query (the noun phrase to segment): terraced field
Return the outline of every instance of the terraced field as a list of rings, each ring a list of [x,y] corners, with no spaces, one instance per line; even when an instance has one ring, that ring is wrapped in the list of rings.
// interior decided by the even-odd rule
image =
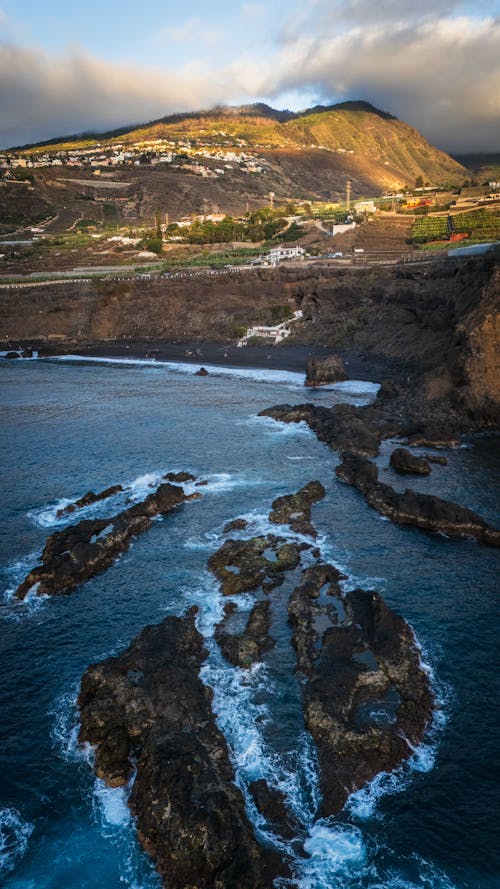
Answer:
[[[470,241],[481,242],[486,242],[500,239],[500,210],[479,209],[471,212],[457,214],[452,216],[454,233],[468,233]],[[414,244],[424,244],[429,242],[443,240],[448,237],[448,216],[425,216],[417,218],[413,224],[411,232],[411,239]]]

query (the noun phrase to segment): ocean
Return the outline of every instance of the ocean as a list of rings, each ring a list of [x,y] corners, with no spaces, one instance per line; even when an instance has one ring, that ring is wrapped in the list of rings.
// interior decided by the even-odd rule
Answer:
[[[304,390],[302,375],[283,371],[208,367],[209,377],[194,377],[195,367],[164,362],[66,359],[0,361],[2,423],[3,531],[0,541],[1,620],[0,755],[0,884],[12,889],[158,889],[161,880],[138,844],[126,804],[126,789],[111,790],[93,776],[91,750],[78,747],[76,698],[86,666],[123,650],[143,627],[196,604],[209,653],[201,675],[213,687],[216,718],[229,741],[237,782],[246,795],[248,813],[262,842],[279,844],[247,795],[248,782],[261,777],[283,790],[301,826],[301,842],[288,842],[296,885],[304,889],[495,889],[500,883],[498,778],[498,551],[467,541],[455,541],[391,524],[369,508],[360,494],[334,477],[338,458],[303,424],[288,426],[257,416],[261,409],[280,403],[365,403],[375,397],[376,384],[352,381],[316,391]],[[322,555],[347,573],[346,585],[375,589],[412,625],[435,690],[436,710],[427,736],[407,765],[390,775],[383,774],[351,798],[338,818],[314,820],[319,797],[315,749],[303,725],[289,632],[285,627],[265,662],[244,673],[226,663],[213,640],[214,624],[222,617],[222,600],[205,564],[223,540],[222,528],[229,519],[244,515],[253,531],[283,532],[267,520],[272,500],[317,478],[324,484],[328,495],[312,509]],[[37,560],[47,535],[73,519],[57,520],[56,510],[87,492],[122,483],[125,492],[81,512],[85,517],[110,515],[122,508],[126,499],[143,499],[169,470],[186,470],[207,481],[202,498],[155,522],[112,567],[67,596],[13,601],[13,590]],[[430,478],[390,479],[396,487],[410,486],[458,501],[498,525],[499,438],[478,435],[447,454],[449,466],[434,466]],[[273,592],[276,610],[286,613],[287,584]],[[385,442],[378,461],[384,478],[392,442]],[[249,595],[241,607],[252,608]]]

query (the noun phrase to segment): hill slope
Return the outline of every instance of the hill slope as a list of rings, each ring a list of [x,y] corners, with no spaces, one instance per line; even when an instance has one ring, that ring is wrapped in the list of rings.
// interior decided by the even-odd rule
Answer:
[[[337,154],[350,154],[355,162],[365,159],[388,169],[380,172],[381,188],[385,187],[385,180],[391,180],[396,184],[413,184],[417,175],[434,184],[452,181],[461,181],[466,175],[463,167],[449,156],[430,145],[416,130],[386,112],[380,111],[367,103],[354,101],[327,107],[319,106],[299,114],[278,111],[262,104],[233,107],[220,107],[204,112],[172,115],[142,126],[101,135],[90,135],[85,138],[86,147],[98,144],[104,149],[111,144],[126,146],[136,143],[162,140],[176,144],[189,142],[192,147],[232,148],[259,153],[266,150],[283,149],[298,151],[321,148]],[[82,138],[72,137],[50,145],[51,151],[70,148],[82,143]],[[34,149],[39,152],[47,144]]]

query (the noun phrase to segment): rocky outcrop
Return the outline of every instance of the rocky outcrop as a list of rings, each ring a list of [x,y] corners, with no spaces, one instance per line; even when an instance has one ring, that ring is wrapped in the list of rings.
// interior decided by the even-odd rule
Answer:
[[[226,604],[224,620],[216,626],[215,633],[216,640],[225,658],[232,664],[241,668],[247,668],[262,659],[263,653],[274,645],[274,641],[269,637],[269,630],[271,617],[270,610],[270,603],[267,599],[256,603],[251,610],[248,620],[244,629],[241,633],[234,633],[227,630],[227,624],[235,610],[233,603]]]
[[[284,581],[284,572],[296,568],[300,561],[300,552],[307,544],[299,545],[273,535],[268,535],[244,540],[229,539],[209,558],[208,567],[220,582],[222,594],[226,596],[232,596],[255,589],[260,586],[267,592]]]
[[[206,654],[201,636],[195,626],[196,609],[191,609],[185,618],[167,617],[160,625],[147,627],[123,654],[88,668],[83,678],[78,702],[81,716],[80,741],[95,746],[95,771],[111,786],[124,785],[135,775],[129,798],[129,806],[136,820],[139,838],[146,851],[154,858],[166,889],[202,886],[206,889],[270,889],[274,875],[270,858],[258,845],[246,816],[243,797],[236,785],[225,739],[216,724],[211,708],[212,692],[199,678],[199,671]]]
[[[200,367],[200,368],[196,373],[195,371],[195,376],[201,377],[205,377],[209,375],[208,371],[204,367]]]
[[[331,355],[325,358],[313,357],[308,359],[306,370],[306,374],[305,387],[313,387],[334,383],[347,380],[348,378],[341,356],[336,355]]]
[[[286,839],[292,839],[300,830],[300,826],[286,804],[286,800],[282,792],[275,788],[269,786],[267,782],[263,779],[259,779],[249,784],[249,789],[253,797],[258,810],[279,834]]]
[[[241,518],[237,518],[226,523],[223,529],[223,533],[226,534],[236,531],[244,530],[248,527],[248,523],[245,519]]]
[[[112,517],[92,520],[83,520],[49,536],[41,556],[41,564],[32,570],[18,588],[15,597],[22,600],[32,591],[39,595],[54,595],[58,593],[69,593],[77,586],[110,566],[118,556],[128,548],[133,538],[147,530],[151,525],[154,517],[159,514],[165,515],[182,503],[199,495],[186,496],[182,488],[168,483],[161,485],[143,501]]]
[[[77,500],[67,506],[58,510],[56,514],[57,519],[63,517],[85,507],[109,498],[115,495],[115,494],[123,491],[123,487],[119,484],[110,487],[100,492],[96,493],[92,491],[89,491]]]
[[[391,453],[390,460],[390,466],[399,473],[405,474],[430,475],[431,469],[427,460],[413,454],[405,448],[401,447],[396,449]]]
[[[404,493],[397,492],[389,485],[378,482],[378,467],[369,460],[353,454],[343,454],[343,461],[336,469],[337,476],[363,493],[368,503],[381,514],[399,524],[415,526],[424,530],[455,537],[475,539],[479,542],[492,546],[500,546],[500,531],[492,527],[474,512],[455,503],[427,494],[421,494],[407,488]]]
[[[341,404],[328,408],[306,403],[298,405],[278,405],[261,411],[259,415],[270,417],[281,422],[290,423],[306,422],[315,433],[319,439],[327,444],[334,450],[341,450],[348,449],[363,455],[372,456],[377,454],[384,432],[391,435],[401,434],[401,424],[393,423],[390,427],[376,428],[370,422],[370,418],[364,417],[359,408],[346,404]]]
[[[307,680],[302,685],[305,722],[317,746],[322,796],[321,816],[339,813],[350,792],[360,788],[381,771],[389,771],[411,755],[414,746],[422,740],[431,714],[432,698],[428,677],[420,666],[418,650],[411,630],[404,620],[387,606],[377,592],[358,589],[342,594],[338,582],[340,574],[332,565],[322,564],[305,569],[301,582],[290,597],[289,616],[293,629],[293,643],[297,651],[297,667]]]
[[[185,471],[181,471],[179,472],[168,472],[164,477],[166,480],[175,484],[182,484],[196,481],[196,477],[190,473]]]
[[[298,533],[316,537],[317,533],[311,522],[311,508],[312,504],[324,498],[326,492],[322,484],[318,481],[311,481],[296,493],[283,496],[276,499],[272,504],[272,509],[269,515],[269,519],[272,523],[289,525],[292,530]]]

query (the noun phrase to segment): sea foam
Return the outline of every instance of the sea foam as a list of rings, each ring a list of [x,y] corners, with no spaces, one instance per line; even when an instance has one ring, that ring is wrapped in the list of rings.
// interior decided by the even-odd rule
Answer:
[[[24,820],[18,810],[14,808],[0,808],[0,876],[5,877],[13,870],[26,851],[30,837],[35,826]]]

